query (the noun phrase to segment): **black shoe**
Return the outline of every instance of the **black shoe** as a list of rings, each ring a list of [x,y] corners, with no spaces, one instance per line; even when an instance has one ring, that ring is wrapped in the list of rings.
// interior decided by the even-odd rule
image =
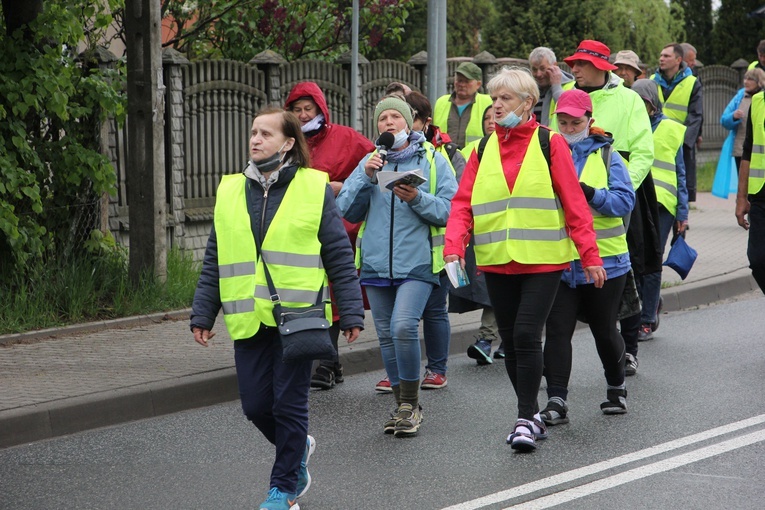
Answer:
[[[339,384],[344,382],[343,368],[341,364],[338,362],[334,365],[333,369],[334,373],[334,379],[335,383]]]
[[[663,307],[663,299],[664,298],[660,297],[657,309],[656,319],[655,323],[651,324],[651,328],[654,333],[658,328],[660,324],[660,317]]]
[[[548,400],[547,406],[539,413],[544,423],[551,426],[569,423],[569,419],[567,416],[568,408],[565,400],[559,397],[553,397]]]
[[[483,338],[479,338],[476,342],[468,347],[467,352],[468,357],[475,359],[478,365],[487,365],[492,363],[492,359],[490,355],[491,349],[491,343]]]
[[[335,385],[335,374],[333,368],[320,364],[311,379],[310,386],[312,388],[316,388],[326,390],[333,388]]]
[[[504,359],[507,357],[506,356],[503,344],[500,344],[499,348],[493,353],[493,358],[496,359]]]
[[[629,353],[626,353],[625,368],[625,376],[633,376],[637,373],[638,365],[638,361],[637,357]]]
[[[627,408],[626,401],[627,393],[626,389],[607,389],[607,400],[600,405],[602,412],[607,415],[622,414],[627,413]]]

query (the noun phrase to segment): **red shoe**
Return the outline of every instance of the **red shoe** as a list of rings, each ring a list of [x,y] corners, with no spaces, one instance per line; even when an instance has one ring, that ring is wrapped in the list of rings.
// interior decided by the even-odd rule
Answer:
[[[385,378],[378,382],[375,387],[375,390],[379,392],[391,392],[393,391],[391,387],[390,381],[388,377],[385,377]]]
[[[427,370],[421,385],[421,389],[439,389],[443,388],[447,386],[447,381],[446,376]]]

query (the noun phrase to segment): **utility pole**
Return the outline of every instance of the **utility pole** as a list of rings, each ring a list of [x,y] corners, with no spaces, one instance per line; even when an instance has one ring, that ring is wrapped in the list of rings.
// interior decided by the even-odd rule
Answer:
[[[161,52],[161,29],[160,0],[126,0],[124,21],[125,25],[127,54],[128,140],[127,165],[127,179],[129,214],[129,272],[132,283],[138,283],[141,275],[147,272],[164,281],[166,277],[167,265],[166,217],[167,213],[164,154],[164,91]]]
[[[446,37],[446,22],[447,0],[428,0],[427,27],[427,53],[428,57],[427,78],[427,95],[433,106],[440,96],[446,93],[447,68]]]

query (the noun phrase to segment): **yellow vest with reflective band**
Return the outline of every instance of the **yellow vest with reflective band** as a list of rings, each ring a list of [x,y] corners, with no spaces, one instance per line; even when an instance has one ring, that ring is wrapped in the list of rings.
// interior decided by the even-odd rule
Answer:
[[[435,274],[439,273],[445,266],[445,262],[443,259],[443,253],[445,241],[445,227],[439,227],[429,226],[432,263],[432,272]],[[437,170],[435,164],[433,153],[437,150],[430,142],[423,142],[422,144],[425,149],[427,160],[430,166],[430,175],[428,176],[429,186],[429,193],[435,196],[437,190],[436,181]],[[363,234],[366,226],[366,221],[364,221],[359,230],[356,240],[356,245],[355,264],[357,269],[361,269],[362,259],[361,251]],[[456,173],[445,151],[441,151],[443,156],[448,162],[453,173]]]
[[[593,219],[593,225],[596,235],[596,241],[601,257],[620,255],[627,253],[628,249],[626,238],[626,231],[622,217],[605,216],[591,208]],[[608,178],[609,172],[606,168],[603,159],[601,148],[589,155],[581,174],[579,180],[596,189],[608,189]],[[579,259],[578,253],[572,245],[575,259]],[[619,157],[613,154],[612,157]]]
[[[663,119],[659,124],[653,134],[654,146],[654,160],[651,171],[656,191],[657,200],[674,216],[676,215],[678,196],[678,187],[675,159],[678,151],[683,144],[686,127],[668,119]]]
[[[765,93],[759,92],[752,97],[751,104],[751,117],[753,129],[753,142],[748,183],[748,194],[756,194],[762,189],[765,182],[765,130],[763,127],[765,123]]]
[[[321,289],[327,320],[332,321],[331,306],[328,300],[327,276],[321,260],[321,246],[318,237],[328,176],[325,172],[300,167],[290,183],[261,245],[261,251],[267,263],[275,288],[283,306],[302,307],[314,305]],[[256,247],[246,202],[246,177],[242,174],[224,175],[217,191],[214,219],[217,241],[220,295],[226,326],[233,340],[250,338],[258,332],[261,324],[275,326],[271,296],[263,269],[263,259],[257,256]]]
[[[680,123],[684,124],[688,114],[688,108],[690,101],[692,91],[697,79],[694,75],[689,75],[678,83],[674,88],[670,94],[665,100],[661,86],[657,84],[659,98],[663,105],[663,112],[667,117]],[[655,74],[653,74],[650,79],[655,80]]]
[[[549,110],[549,128],[557,133],[558,126],[557,125],[557,116],[555,112],[556,106],[557,108],[557,103],[555,99],[551,99]],[[561,88],[565,91],[573,89],[577,81],[573,80],[561,85]]]
[[[751,62],[748,66],[747,70],[750,70],[756,68],[756,67],[759,63],[759,60],[754,60],[756,61]]]
[[[573,260],[572,245],[568,236],[561,204],[552,187],[550,172],[535,131],[531,138],[512,192],[510,192],[503,170],[497,134],[490,135],[478,169],[471,199],[472,212],[474,221],[473,238],[477,264],[481,266],[504,265],[511,261],[527,264],[563,264]]]
[[[483,115],[486,109],[493,104],[489,95],[477,92],[470,113],[470,119],[466,128],[465,137],[465,145],[475,140],[479,140],[484,136],[483,127]],[[439,127],[444,133],[448,128],[448,120],[451,109],[453,103],[449,100],[451,95],[444,95],[436,101],[433,118],[433,124]]]

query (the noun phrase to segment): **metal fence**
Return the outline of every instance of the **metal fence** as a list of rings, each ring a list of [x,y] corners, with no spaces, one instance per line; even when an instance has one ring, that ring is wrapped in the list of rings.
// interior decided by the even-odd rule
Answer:
[[[302,81],[315,81],[325,93],[332,122],[350,126],[355,115],[363,134],[371,138],[375,133],[373,114],[375,106],[388,84],[393,81],[405,83],[413,89],[426,93],[426,57],[421,52],[407,63],[389,60],[361,61],[359,73],[358,110],[353,113],[350,106],[350,57],[342,58],[336,63],[305,60],[288,63],[272,52],[264,52],[248,63],[226,60],[189,62],[172,49],[164,52],[166,97],[165,122],[166,175],[169,218],[168,232],[170,242],[201,256],[212,215],[215,191],[222,175],[240,171],[246,163],[250,124],[255,112],[265,105],[282,105],[293,86]],[[720,114],[741,85],[743,69],[720,66],[708,66],[699,70],[699,77],[704,86],[704,150],[719,150],[728,132],[719,124]],[[128,209],[125,173],[126,129],[119,129],[112,123],[109,127],[109,139],[105,142],[117,175],[118,194],[110,201],[109,227],[120,242],[127,245]],[[485,53],[472,58],[455,58],[448,61],[447,91],[451,92],[455,69],[462,61],[474,61],[482,68],[485,82],[504,65],[529,66],[523,59],[497,58]]]

